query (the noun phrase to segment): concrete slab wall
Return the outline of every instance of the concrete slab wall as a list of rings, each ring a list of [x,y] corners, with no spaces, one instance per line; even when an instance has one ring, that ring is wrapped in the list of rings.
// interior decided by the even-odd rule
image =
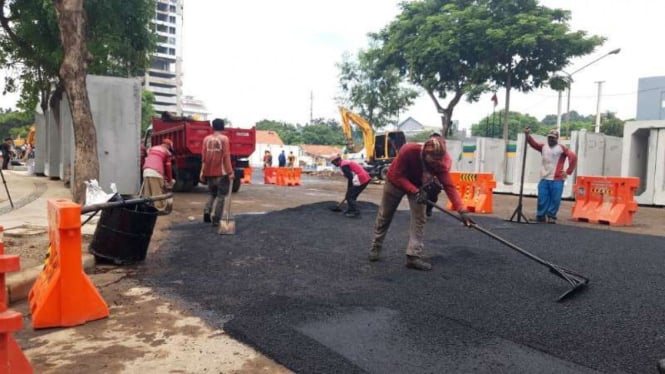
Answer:
[[[665,129],[658,129],[658,139],[657,141],[658,147],[655,159],[654,190],[654,205],[658,205],[662,206],[665,205]]]
[[[46,121],[45,117],[43,113],[37,113],[35,116],[35,171],[36,175],[44,175],[45,162],[46,139],[45,133],[46,127]]]
[[[516,152],[514,164],[512,168],[514,177],[514,182],[512,185],[512,194],[519,194],[521,182],[524,153],[526,150],[526,160],[524,163],[524,181],[523,194],[526,196],[537,196],[537,186],[541,176],[541,157],[540,153],[529,146],[525,142],[525,135],[519,132],[516,144]],[[535,140],[542,143],[546,142],[546,137],[539,135],[533,135]]]
[[[461,167],[462,162],[461,158],[462,152],[462,140],[446,140],[447,153],[451,156],[452,162],[451,170],[455,171],[459,171]]]
[[[59,171],[59,175],[60,179],[73,181],[72,177],[72,168],[74,156],[74,148],[73,131],[72,120],[68,101],[65,95],[60,103],[60,115],[62,126],[62,136],[61,153],[60,155],[61,159]]]
[[[623,145],[623,138],[610,136],[605,136],[605,149],[603,163],[603,176],[621,176],[621,164]]]
[[[46,116],[46,129],[45,133],[46,143],[44,157],[44,175],[53,178],[59,178],[61,148],[60,150],[61,138],[60,125],[56,119],[53,112],[49,111]]]
[[[621,177],[640,177],[640,186],[635,195],[638,204],[649,205],[656,205],[656,195],[660,205],[664,185],[662,168],[665,157],[665,136],[660,134],[665,130],[665,120],[658,121],[628,121],[624,126],[623,149],[621,163]]]

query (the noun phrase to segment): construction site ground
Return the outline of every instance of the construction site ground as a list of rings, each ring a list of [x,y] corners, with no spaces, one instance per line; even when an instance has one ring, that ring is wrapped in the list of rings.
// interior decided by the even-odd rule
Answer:
[[[308,261],[299,262],[309,246],[318,250],[329,247],[331,256],[347,256],[349,247],[358,254],[335,264],[367,269],[366,253],[382,185],[372,183],[359,198],[366,213],[359,221],[326,210],[328,206],[342,199],[346,183],[340,176],[303,176],[300,186],[263,185],[259,171],[251,184],[245,184],[233,198],[233,209],[237,217],[238,232],[233,237],[212,235],[212,229],[201,223],[203,205],[207,197],[205,186],[188,193],[176,193],[173,213],[158,218],[146,262],[131,266],[97,264],[89,275],[110,308],[110,317],[75,327],[35,330],[31,328],[28,303],[24,300],[10,307],[25,314],[24,328],[14,336],[38,373],[254,373],[258,372],[285,373],[291,371],[255,349],[268,353],[298,372],[331,368],[378,372],[389,367],[367,364],[340,347],[340,339],[327,342],[321,335],[339,325],[314,323],[300,328],[309,333],[310,340],[294,338],[292,352],[273,336],[283,331],[274,331],[264,324],[271,319],[265,314],[265,298],[280,296],[261,293],[275,289],[258,285],[272,280],[269,268],[260,267],[261,257],[255,252],[243,262],[240,254],[246,246],[249,252],[260,240],[263,247],[294,248],[286,261],[292,267],[294,287],[309,290],[337,280],[297,276],[307,272]],[[427,281],[427,276],[437,279],[432,285],[445,286],[446,277],[459,278],[467,269],[444,267],[446,262],[467,259],[482,263],[484,256],[476,248],[491,245],[478,232],[469,243],[454,245],[450,259],[440,256],[446,249],[445,237],[457,237],[463,228],[440,212],[436,212],[426,228],[428,233],[440,232],[442,237],[432,237],[427,250],[433,257],[435,272],[414,274],[403,268],[403,253],[392,249],[386,260],[378,263],[388,273],[374,274],[385,282],[403,282],[416,293],[419,281]],[[584,246],[608,232],[662,236],[665,219],[663,208],[640,207],[632,227],[618,227],[569,221],[572,201],[563,201],[559,225],[537,225],[519,230],[533,230],[535,239],[526,238],[521,244],[539,243],[547,238],[562,245],[562,257],[568,266],[575,268],[578,261],[574,251],[584,252]],[[537,306],[547,305],[559,314],[577,316],[570,308],[588,308],[583,304],[539,304],[556,298],[560,280],[544,272],[542,279],[531,273],[540,273],[539,264],[520,263],[528,269],[531,291],[525,295],[537,297]],[[7,252],[19,254],[32,264],[38,264],[46,250],[43,234],[8,236],[6,240]],[[504,225],[522,225],[503,221],[512,215],[518,203],[517,196],[494,194],[494,213],[479,217],[480,221],[502,233],[513,234]],[[557,367],[570,368],[570,372],[617,371],[640,372],[626,369],[623,358],[605,364],[594,362],[584,365],[585,355],[570,357],[554,348],[549,354],[562,360]],[[252,299],[251,286],[242,294],[223,289],[229,277],[237,282],[256,280],[258,294]],[[403,250],[408,212],[403,210],[391,230],[399,242],[392,245]],[[504,263],[493,248],[483,267],[491,273],[495,265],[505,273]],[[506,340],[546,351],[552,347],[534,342],[522,342],[511,336],[502,336]],[[523,212],[532,219],[536,200],[529,197],[524,199]],[[503,280],[517,283],[515,287],[528,288],[529,284],[520,284],[519,271]],[[638,243],[641,236],[617,237],[616,243]],[[442,329],[455,330],[454,316],[440,316],[447,324]],[[476,295],[467,299],[484,307],[498,307],[492,303],[484,304]],[[192,277],[208,279],[204,286],[188,281]],[[470,274],[474,285],[479,285],[483,274]],[[526,294],[505,295],[513,304]],[[648,357],[649,361],[638,368],[655,367],[655,357]],[[378,352],[390,355],[396,347],[381,347]],[[249,345],[232,338],[224,328],[227,322],[232,334]],[[344,290],[333,288],[335,296],[344,299]],[[497,276],[487,276],[489,293],[491,281],[500,282]],[[387,309],[378,314],[389,320],[392,312]],[[499,335],[505,333],[500,321],[494,332]],[[652,247],[662,248],[662,239],[656,238]],[[265,328],[266,339],[261,342],[259,327]],[[304,235],[302,230],[316,231],[316,237]],[[226,263],[215,270],[205,264]],[[226,271],[244,272],[245,279]],[[577,245],[575,235],[587,237]],[[506,253],[506,259],[514,259],[518,254]],[[592,261],[581,254],[578,262]],[[181,255],[180,268],[173,254]],[[486,362],[485,371],[497,368]],[[553,365],[549,357],[540,364]],[[311,305],[304,305],[305,312],[313,310]],[[288,308],[280,311],[298,314]],[[229,315],[219,314],[226,307]],[[240,311],[254,314],[239,316]],[[191,256],[182,257],[191,248]],[[533,327],[548,330],[547,325]],[[340,275],[348,273],[340,267]],[[582,294],[580,299],[594,296]],[[197,261],[203,267],[194,268]],[[566,329],[554,329],[561,334]],[[294,305],[301,301],[294,297]]]

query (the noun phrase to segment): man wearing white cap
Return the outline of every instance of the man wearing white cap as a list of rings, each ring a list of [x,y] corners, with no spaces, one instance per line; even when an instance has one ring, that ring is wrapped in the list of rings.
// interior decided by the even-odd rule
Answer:
[[[559,133],[555,130],[550,130],[547,136],[547,145],[537,142],[530,134],[530,129],[528,126],[524,131],[530,146],[540,152],[542,156],[542,160],[541,179],[538,185],[538,194],[536,220],[538,222],[556,223],[557,215],[560,205],[565,179],[575,171],[577,160],[576,154],[563,145],[558,143]],[[567,158],[568,160],[568,167],[564,171],[564,165]]]

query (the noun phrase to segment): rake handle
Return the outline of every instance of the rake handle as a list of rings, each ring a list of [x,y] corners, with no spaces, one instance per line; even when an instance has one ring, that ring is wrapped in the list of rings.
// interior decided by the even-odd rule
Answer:
[[[504,244],[514,250],[551,269],[554,268],[552,264],[506,240],[484,228],[475,223],[473,223],[469,226],[496,240]],[[441,207],[435,203],[428,200],[427,202],[443,213],[445,213],[461,222],[463,221],[459,216]]]

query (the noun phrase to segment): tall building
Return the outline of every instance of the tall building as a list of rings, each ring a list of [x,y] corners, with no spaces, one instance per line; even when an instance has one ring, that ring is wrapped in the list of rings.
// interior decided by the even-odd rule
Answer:
[[[182,61],[183,41],[182,37],[183,15],[183,0],[156,0],[156,13],[153,22],[157,35],[157,49],[152,59],[150,68],[145,76],[144,87],[152,92],[155,96],[154,110],[158,113],[166,111],[182,114],[183,108],[182,79]]]

